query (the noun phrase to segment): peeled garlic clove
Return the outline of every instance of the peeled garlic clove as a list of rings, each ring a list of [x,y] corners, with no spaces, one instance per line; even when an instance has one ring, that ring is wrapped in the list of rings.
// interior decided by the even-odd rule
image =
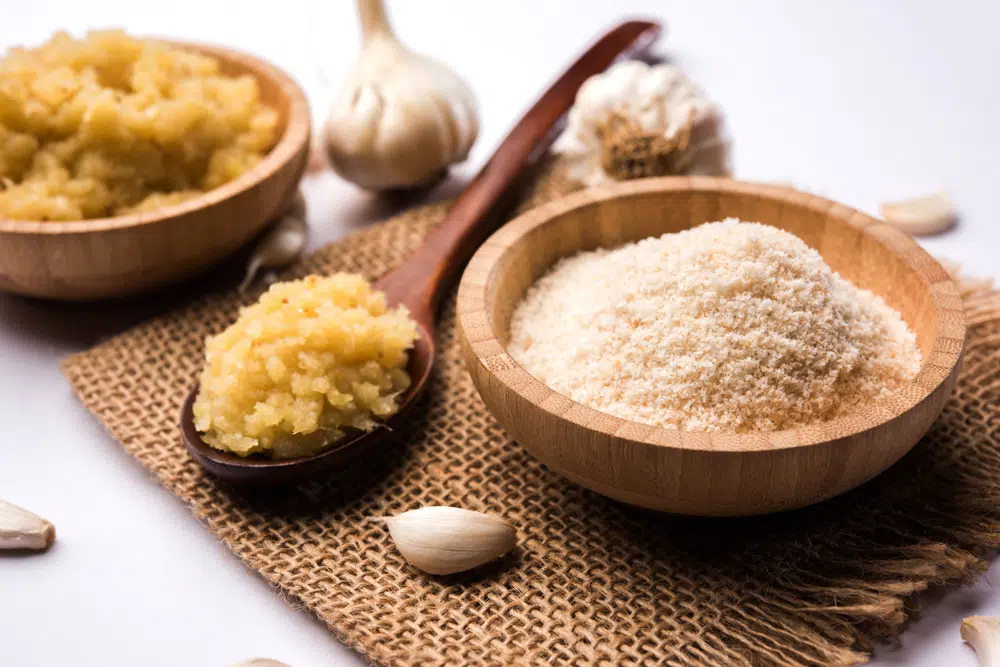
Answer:
[[[0,500],[0,549],[46,550],[55,540],[55,530],[53,525],[48,521],[24,509],[4,501]]]
[[[345,179],[370,190],[384,190],[422,186],[434,181],[452,164],[464,160],[478,135],[479,125],[475,100],[468,85],[444,65],[411,51],[398,41],[389,24],[381,0],[357,0],[363,31],[362,51],[352,73],[332,106],[325,128],[326,147],[332,168]]]
[[[250,286],[259,271],[282,268],[292,263],[303,253],[308,237],[308,227],[305,221],[305,208],[304,201],[299,194],[287,213],[258,241],[248,262],[245,276],[238,289],[242,293]]]
[[[954,225],[956,218],[956,213],[950,198],[945,194],[940,192],[930,195],[901,201],[884,203],[881,207],[882,218],[889,224],[911,235],[915,236],[936,234],[945,231]]]
[[[516,531],[509,523],[497,517],[479,512],[448,506],[428,506],[385,519],[392,538],[403,557],[414,566],[430,574],[443,575],[465,571],[497,559],[511,551],[516,543]]]
[[[972,616],[964,619],[961,625],[960,631],[962,639],[974,649],[982,667],[1000,667],[1000,617],[982,616]]]

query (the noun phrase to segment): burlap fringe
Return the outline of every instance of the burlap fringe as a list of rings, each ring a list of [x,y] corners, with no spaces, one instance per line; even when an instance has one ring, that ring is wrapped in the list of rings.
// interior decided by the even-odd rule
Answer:
[[[176,436],[176,405],[162,401],[197,372],[199,337],[224,325],[240,302],[232,296],[214,297],[68,359],[63,367],[80,399],[165,486],[179,495],[222,541],[291,603],[310,609],[343,641],[375,663],[397,665],[735,665],[789,667],[863,664],[877,640],[896,640],[917,610],[915,596],[930,587],[972,582],[988,567],[982,556],[1000,545],[1000,293],[984,281],[960,278],[971,331],[958,391],[924,441],[897,465],[858,490],[807,509],[755,519],[702,521],[652,514],[614,503],[562,481],[505,439],[482,408],[461,367],[453,330],[453,302],[442,316],[440,372],[423,422],[415,425],[408,452],[388,457],[381,482],[356,472],[351,479],[301,489],[293,498],[262,500],[243,496],[206,477],[188,458]],[[478,579],[441,580],[419,577],[400,560],[383,532],[362,518],[436,502],[506,513],[520,527],[522,548],[518,561]],[[443,205],[415,210],[319,252],[294,273],[341,268],[374,274],[405,255],[444,213]],[[555,170],[539,177],[522,208],[528,208],[572,189]]]

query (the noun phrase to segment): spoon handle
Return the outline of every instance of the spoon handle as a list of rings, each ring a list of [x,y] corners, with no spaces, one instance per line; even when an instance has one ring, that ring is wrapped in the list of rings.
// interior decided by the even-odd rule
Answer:
[[[494,226],[482,223],[524,169],[551,141],[551,130],[572,105],[578,90],[589,77],[603,71],[620,56],[645,48],[660,34],[660,24],[648,21],[626,21],[611,29],[573,63],[527,112],[502,142],[493,155],[455,201],[445,218],[405,262],[378,282],[377,287],[387,293],[391,302],[405,304],[416,318],[431,324],[438,304],[454,276],[467,262]]]

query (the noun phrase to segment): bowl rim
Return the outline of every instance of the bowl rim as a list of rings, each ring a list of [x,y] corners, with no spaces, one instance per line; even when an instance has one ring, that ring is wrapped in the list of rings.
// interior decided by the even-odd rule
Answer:
[[[119,216],[68,221],[37,221],[0,218],[0,233],[47,235],[100,232],[144,226],[179,218],[192,212],[210,207],[247,192],[266,180],[292,159],[311,138],[311,116],[306,94],[299,84],[284,70],[257,56],[217,44],[172,39],[153,36],[141,36],[136,39],[159,42],[183,49],[193,51],[238,64],[258,78],[266,78],[272,81],[287,100],[288,106],[287,120],[281,136],[259,164],[235,179],[186,201],[145,212]]]
[[[457,310],[460,334],[467,352],[495,382],[553,418],[594,432],[644,445],[719,454],[732,453],[777,452],[840,441],[881,428],[923,403],[950,377],[963,356],[967,327],[959,290],[940,263],[904,233],[871,216],[831,200],[784,186],[705,176],[645,178],[597,186],[571,193],[525,212],[494,233],[477,251],[463,274],[459,289]],[[692,191],[715,195],[748,194],[807,207],[853,226],[897,256],[919,275],[932,297],[935,312],[936,336],[915,378],[887,398],[873,402],[833,420],[778,431],[754,433],[730,433],[680,430],[627,420],[581,404],[545,385],[511,357],[496,330],[490,299],[502,258],[533,230],[572,210],[618,198],[650,193]]]

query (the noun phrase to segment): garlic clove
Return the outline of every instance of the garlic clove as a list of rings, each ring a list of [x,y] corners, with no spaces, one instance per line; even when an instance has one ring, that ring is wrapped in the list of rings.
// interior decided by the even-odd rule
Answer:
[[[291,667],[285,663],[276,660],[264,658],[253,658],[232,664],[227,667]]]
[[[0,500],[0,549],[9,550],[45,550],[55,541],[55,530],[53,525],[48,521],[18,506]]]
[[[238,289],[242,293],[248,289],[259,271],[282,268],[289,265],[301,256],[308,238],[308,227],[305,221],[305,201],[299,193],[290,207],[277,223],[269,229],[256,245],[248,261],[245,276]]]
[[[478,112],[474,96],[465,82],[441,63],[411,51],[400,43],[391,30],[381,0],[357,0],[363,31],[362,51],[351,74],[331,108],[324,130],[326,147],[331,167],[344,178],[368,190],[386,190],[424,186],[439,178],[450,165],[465,160],[479,133]]]
[[[885,222],[913,236],[931,235],[940,233],[952,227],[956,220],[956,212],[950,199],[943,191],[934,194],[901,201],[883,203],[881,207],[882,216]]]
[[[963,619],[960,629],[961,638],[975,650],[981,667],[1000,667],[1000,617],[986,616],[973,616]]]
[[[516,531],[509,523],[497,517],[479,512],[448,506],[428,506],[385,519],[391,536],[399,551],[409,563],[430,574],[445,575],[465,571],[497,559],[511,551],[516,543]]]

